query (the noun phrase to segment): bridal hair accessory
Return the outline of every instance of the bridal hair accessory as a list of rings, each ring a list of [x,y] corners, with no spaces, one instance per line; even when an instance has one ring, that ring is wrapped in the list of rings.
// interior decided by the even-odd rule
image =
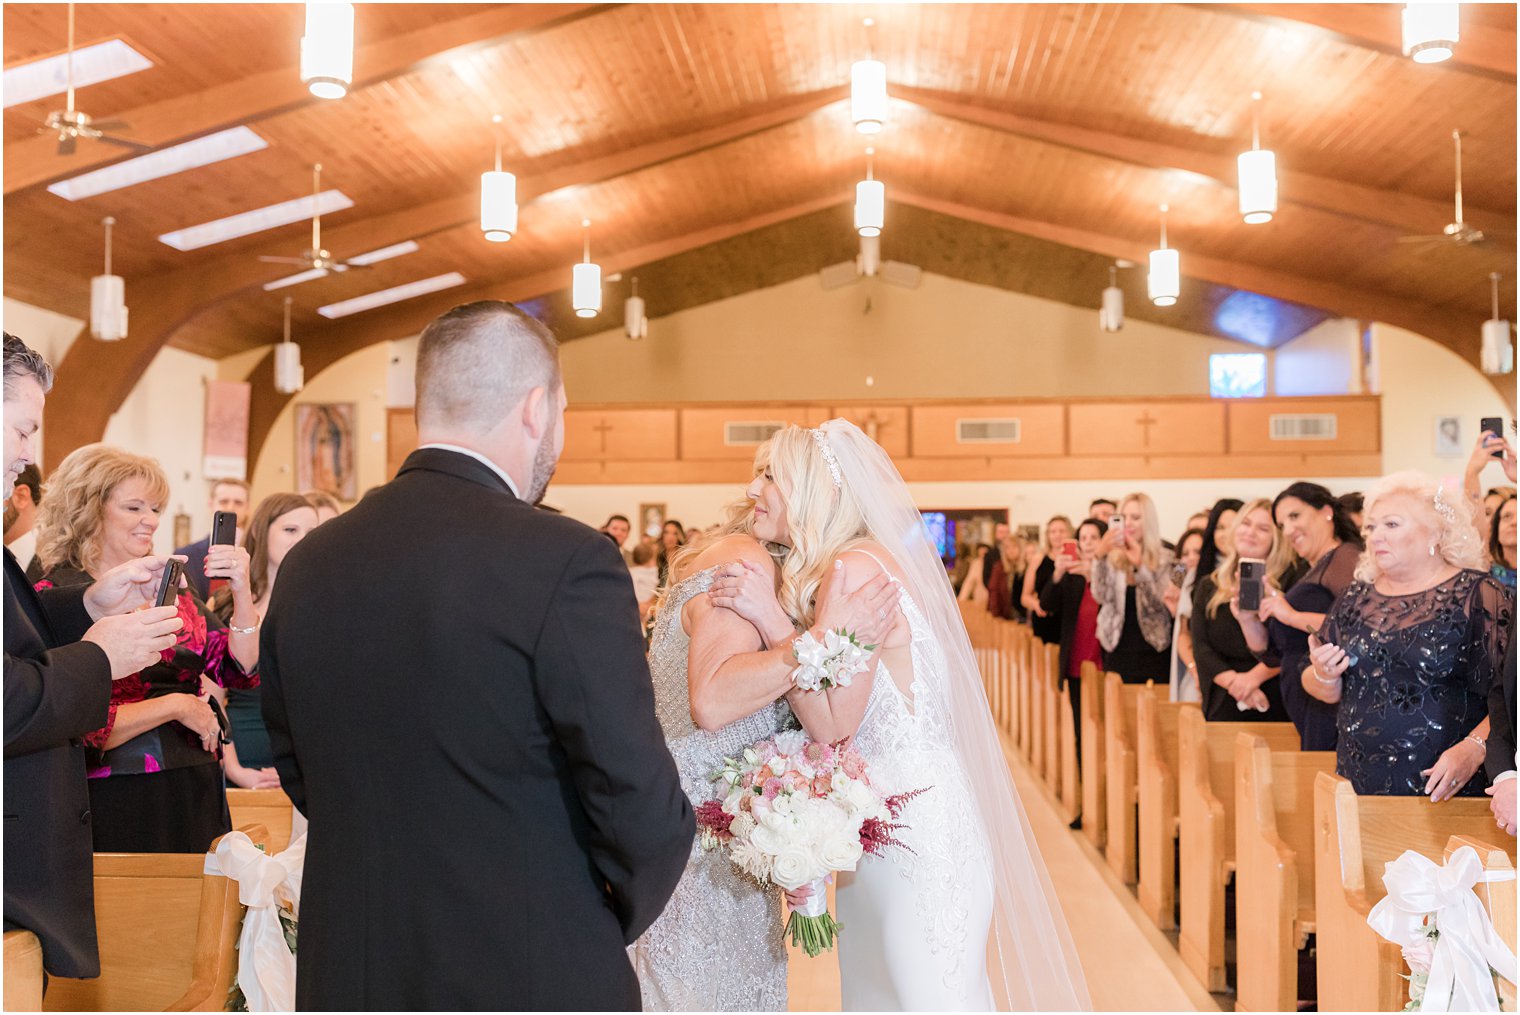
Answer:
[[[839,463],[829,443],[826,435],[821,428],[813,428],[809,432],[817,445],[830,471],[834,488],[838,490],[842,488],[842,476]]]
[[[799,664],[791,673],[791,679],[798,688],[805,691],[826,690],[833,687],[849,687],[855,675],[867,672],[869,655],[877,646],[861,644],[852,633],[844,629],[826,631],[822,644],[809,630],[792,642],[793,653]]]
[[[1435,509],[1449,524],[1457,524],[1457,517],[1454,508],[1446,499],[1444,483],[1437,483],[1433,499]]]

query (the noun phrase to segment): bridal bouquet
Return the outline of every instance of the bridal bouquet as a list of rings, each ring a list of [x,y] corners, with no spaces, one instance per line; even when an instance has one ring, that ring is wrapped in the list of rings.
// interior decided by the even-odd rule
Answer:
[[[880,855],[888,845],[907,847],[894,836],[904,826],[895,822],[905,804],[925,789],[885,797],[871,785],[865,759],[844,740],[831,746],[810,740],[801,732],[789,731],[747,747],[739,758],[727,758],[714,779],[728,786],[726,799],[708,801],[697,809],[698,828],[705,848],[725,848],[736,867],[763,884],[774,884],[789,892],[810,885],[812,894],[802,906],[793,909],[786,929],[794,945],[801,945],[811,958],[832,947],[840,926],[827,911],[826,878],[836,871],[853,871],[863,854]]]

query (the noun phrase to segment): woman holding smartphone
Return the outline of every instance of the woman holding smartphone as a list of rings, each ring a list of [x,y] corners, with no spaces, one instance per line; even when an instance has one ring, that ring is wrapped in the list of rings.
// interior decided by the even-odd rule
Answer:
[[[1126,683],[1169,682],[1170,651],[1173,617],[1166,600],[1173,554],[1162,545],[1158,517],[1153,501],[1141,492],[1125,497],[1111,526],[1099,544],[1092,570],[1093,595],[1099,604],[1098,631],[1108,670],[1118,673]]]
[[[1048,616],[1041,606],[1040,595],[1052,581],[1060,548],[1073,537],[1071,520],[1062,514],[1051,518],[1047,523],[1043,548],[1037,563],[1027,569],[1021,588],[1021,602],[1027,613],[1033,634],[1046,644],[1057,644],[1061,633],[1059,622]]]
[[[1076,541],[1066,540],[1057,550],[1054,559],[1052,579],[1039,594],[1039,606],[1059,628],[1059,681],[1067,690],[1073,716],[1078,758],[1081,758],[1080,680],[1082,665],[1091,661],[1101,671],[1104,667],[1103,652],[1098,640],[1097,625],[1099,606],[1092,594],[1089,580],[1093,562],[1105,531],[1105,524],[1095,518],[1087,518],[1078,527]]]

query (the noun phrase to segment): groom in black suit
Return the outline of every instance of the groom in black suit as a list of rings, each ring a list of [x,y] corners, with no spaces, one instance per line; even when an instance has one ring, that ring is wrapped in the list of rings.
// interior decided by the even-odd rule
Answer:
[[[554,336],[511,304],[485,301],[454,308],[423,331],[418,348],[416,409],[421,444],[392,481],[307,536],[286,558],[261,634],[263,708],[282,785],[310,821],[301,906],[296,1006],[301,1010],[410,1009],[522,1010],[639,1009],[641,996],[624,949],[661,913],[694,845],[694,817],[657,723],[632,585],[615,546],[595,529],[536,508],[563,444],[564,393]]]

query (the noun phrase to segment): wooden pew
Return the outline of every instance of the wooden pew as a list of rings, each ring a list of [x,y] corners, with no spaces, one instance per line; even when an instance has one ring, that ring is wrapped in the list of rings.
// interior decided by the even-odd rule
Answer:
[[[1045,770],[1046,781],[1052,792],[1063,805],[1063,812],[1069,808],[1069,803],[1062,795],[1063,767],[1060,714],[1064,696],[1059,687],[1059,646],[1036,640],[1036,645],[1043,658],[1040,673],[1043,690],[1043,707],[1041,719],[1044,726]],[[1065,820],[1072,820],[1070,815]]]
[[[1017,708],[1015,696],[1016,664],[1013,625],[1001,620],[995,627],[995,645],[997,676],[1001,705],[1002,727],[1012,736],[1016,732]]]
[[[1316,928],[1313,792],[1316,777],[1335,770],[1335,752],[1301,752],[1295,737],[1288,750],[1273,750],[1269,740],[1254,730],[1237,734],[1235,744],[1235,800],[1237,1011],[1267,1012],[1296,1010],[1298,995],[1298,953]]]
[[[1140,695],[1137,702],[1138,900],[1142,909],[1159,929],[1173,929],[1176,925],[1176,906],[1178,810],[1178,728],[1181,715],[1187,712],[1199,713],[1199,706],[1194,703],[1172,702],[1158,696]]]
[[[1084,662],[1081,669],[1082,692],[1081,696],[1082,746],[1082,830],[1094,847],[1101,850],[1106,845],[1106,784],[1104,710],[1105,697],[1102,676],[1094,663]]]
[[[1499,937],[1512,953],[1517,949],[1517,882],[1512,874],[1495,881],[1476,885],[1475,890]],[[1501,847],[1473,836],[1455,835],[1448,840],[1444,853],[1444,861],[1449,862],[1452,854],[1464,846],[1474,848],[1486,871],[1512,871],[1515,865],[1512,857]],[[1516,969],[1510,969],[1508,973],[1509,979],[1500,979],[1497,984],[1501,1003],[1501,1011],[1516,1011],[1517,996]]]
[[[1225,890],[1236,870],[1236,740],[1241,733],[1262,738],[1272,750],[1297,750],[1300,738],[1291,723],[1235,722],[1207,722],[1198,708],[1181,712],[1178,727],[1179,892],[1181,925],[1178,949],[1186,967],[1213,993],[1227,990],[1225,954]]]
[[[7,1011],[41,1011],[43,996],[43,963],[40,941],[33,932],[25,930],[4,931],[3,1008]]]
[[[1048,650],[1050,654],[1048,669],[1054,713],[1053,724],[1057,758],[1056,763],[1059,775],[1058,796],[1062,805],[1062,817],[1069,823],[1082,814],[1083,800],[1080,771],[1077,757],[1076,730],[1066,689],[1061,686],[1059,663],[1059,645],[1051,645]]]
[[[1107,673],[1104,682],[1104,719],[1107,811],[1105,853],[1111,869],[1126,884],[1135,884],[1138,878],[1137,827],[1138,780],[1137,716],[1139,699],[1143,695],[1166,697],[1170,690],[1165,686],[1157,687],[1152,680],[1142,684],[1125,684],[1117,673]]]
[[[1031,667],[1032,705],[1031,721],[1035,724],[1035,738],[1036,746],[1034,764],[1037,772],[1049,788],[1054,786],[1053,770],[1054,753],[1049,719],[1051,712],[1050,705],[1049,662],[1045,643],[1031,633],[1029,638]]]
[[[1409,1000],[1401,948],[1381,938],[1365,922],[1372,907],[1386,894],[1382,881],[1385,864],[1411,849],[1432,858],[1442,856],[1451,835],[1466,835],[1481,839],[1495,831],[1487,797],[1452,799],[1435,805],[1422,797],[1357,796],[1348,780],[1323,772],[1316,779],[1314,791],[1318,996],[1320,1010],[1363,1011],[1400,1011]]]
[[[1036,727],[1032,720],[1033,701],[1030,644],[1031,636],[1027,629],[1019,625],[1014,625],[1010,622],[1013,647],[1014,674],[1016,687],[1015,704],[1017,711],[1017,741],[1023,758],[1032,763],[1035,749],[1034,737]]]
[[[95,907],[102,973],[98,979],[51,979],[44,1004],[46,1011],[223,1011],[236,975],[237,955],[235,948],[243,917],[237,883],[225,877],[204,875],[205,854],[96,854],[94,858]],[[258,825],[241,828],[256,843],[267,842],[267,830]]]
[[[294,814],[293,804],[283,790],[277,788],[256,790],[229,787],[226,792],[233,828],[260,824],[268,830],[267,847],[271,855],[281,852],[287,847],[291,839]]]

